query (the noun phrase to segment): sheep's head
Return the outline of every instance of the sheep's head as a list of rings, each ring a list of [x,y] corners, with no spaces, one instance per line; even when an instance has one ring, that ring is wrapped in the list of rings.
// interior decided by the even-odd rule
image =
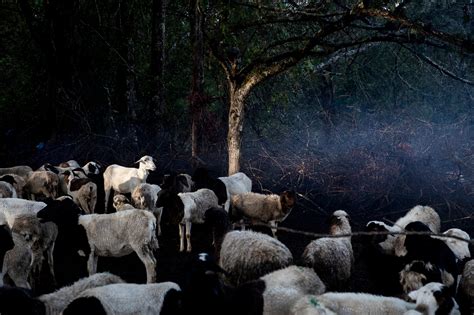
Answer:
[[[400,278],[400,283],[402,286],[405,293],[415,290],[420,288],[428,282],[433,281],[441,281],[441,274],[439,268],[438,268],[430,263],[425,263],[424,261],[416,260],[406,265],[403,270],[399,272]]]
[[[147,170],[153,171],[156,170],[156,166],[154,162],[153,157],[146,155],[136,162],[140,164],[140,167],[142,167]]]
[[[184,205],[180,197],[176,193],[165,189],[163,189],[158,192],[157,196],[156,207],[158,208],[163,207],[161,219],[161,222],[165,224],[179,224],[184,216]]]
[[[40,210],[37,214],[37,216],[40,220],[40,222],[55,222],[58,226],[63,225],[78,225],[78,218],[81,213],[81,211],[77,205],[69,198],[65,198],[61,200],[46,200],[46,207]]]
[[[282,211],[283,209],[284,213],[288,213],[294,206],[296,203],[296,193],[293,191],[285,191],[280,194],[280,202],[282,206]]]
[[[416,301],[416,309],[428,314],[442,313],[443,314],[460,314],[458,310],[458,306],[456,302],[451,295],[448,287],[440,283],[435,282],[431,282],[417,290],[413,291],[408,294],[409,298]]]
[[[122,194],[118,194],[113,197],[113,206],[115,209],[119,209],[120,208],[124,205],[126,204],[130,204],[130,202],[128,198],[124,195]]]
[[[345,233],[351,233],[351,227],[349,221],[349,215],[343,210],[338,210],[334,212],[330,218],[330,233],[332,234]]]
[[[21,215],[16,217],[13,224],[12,229],[12,233],[16,233],[17,235],[21,235],[25,241],[34,245],[38,245],[37,243],[41,236],[41,229],[39,220],[33,215],[28,214],[26,215]]]
[[[96,162],[93,161],[89,161],[84,167],[85,170],[87,175],[92,174],[98,175],[99,174],[101,169],[101,165]]]
[[[388,232],[390,231],[388,226],[383,222],[379,221],[371,221],[366,224],[365,231],[368,232]],[[387,239],[389,234],[381,234],[379,235],[368,235],[363,237],[364,241],[368,243],[378,244],[383,242]]]

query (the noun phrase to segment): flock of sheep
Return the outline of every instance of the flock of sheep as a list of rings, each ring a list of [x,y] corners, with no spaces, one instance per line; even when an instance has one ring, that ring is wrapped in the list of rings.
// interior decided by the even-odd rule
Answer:
[[[441,233],[441,220],[435,210],[427,206],[416,206],[391,226],[379,221],[367,222],[366,231],[375,232],[365,236],[362,256],[370,270],[370,279],[375,285],[374,292],[362,293],[345,292],[354,270],[354,257],[351,240],[352,230],[348,214],[342,210],[335,211],[330,218],[328,236],[310,241],[300,259],[295,259],[287,246],[277,239],[275,233],[279,223],[289,215],[296,202],[296,192],[286,190],[280,194],[263,194],[252,192],[252,180],[243,173],[215,178],[204,168],[197,168],[192,175],[176,173],[165,175],[160,185],[147,183],[147,176],[157,168],[151,156],[144,156],[137,161],[138,169],[112,164],[102,172],[100,164],[90,162],[81,167],[74,159],[54,167],[47,163],[34,172],[28,165],[0,169],[0,286],[0,314],[290,314],[299,315],[322,314],[461,314],[474,314],[474,262],[469,251],[470,235],[459,229],[449,229],[439,236],[421,232]],[[156,283],[156,259],[162,224],[176,226],[179,233],[179,252],[192,252],[192,225],[206,223],[212,236],[214,253],[193,255],[183,283],[166,282]],[[147,284],[126,283],[118,276],[108,273],[97,273],[98,257],[121,257],[135,252],[145,267]],[[55,284],[58,263],[72,268],[86,256],[88,277],[72,278],[63,274],[57,291],[41,295],[34,294],[46,259],[49,277]],[[272,229],[272,235],[246,230],[247,223],[267,223]],[[95,213],[96,206],[101,193],[104,197],[105,214]],[[113,211],[108,205],[113,192]]]

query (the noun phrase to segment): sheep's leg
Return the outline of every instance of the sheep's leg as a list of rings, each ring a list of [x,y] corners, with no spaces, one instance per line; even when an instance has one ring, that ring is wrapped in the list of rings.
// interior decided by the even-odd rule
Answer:
[[[104,209],[105,213],[108,213],[107,208],[110,195],[111,191],[111,187],[109,187],[109,185],[105,183],[104,182],[105,198],[105,205]]]
[[[54,252],[54,242],[47,250],[47,256],[48,264],[53,283],[55,285],[57,284],[55,276],[54,267],[53,250]]]
[[[191,229],[192,223],[190,221],[186,221],[186,234],[187,248],[187,252],[191,252],[192,248],[191,241]]]
[[[96,273],[97,269],[97,263],[98,257],[99,256],[95,255],[94,249],[91,249],[91,252],[89,256],[88,263],[88,269],[89,275],[92,275]]]
[[[135,251],[137,254],[139,258],[143,263],[145,265],[147,277],[147,283],[155,283],[156,281],[156,260],[151,249],[148,245],[145,245]]]
[[[179,230],[180,246],[180,252],[184,251],[184,230],[185,228],[183,223],[180,223],[179,226]]]
[[[275,221],[271,221],[269,222],[270,224],[272,233],[274,238],[277,239],[278,239],[276,234],[277,230],[277,222]]]
[[[89,207],[89,205],[88,205],[86,200],[83,198],[79,198],[75,200],[74,201],[79,203],[80,207],[87,213],[85,214],[89,214],[91,213]]]
[[[94,213],[95,211],[96,204],[97,202],[97,198],[92,198],[92,201],[91,199],[89,205],[90,213]]]

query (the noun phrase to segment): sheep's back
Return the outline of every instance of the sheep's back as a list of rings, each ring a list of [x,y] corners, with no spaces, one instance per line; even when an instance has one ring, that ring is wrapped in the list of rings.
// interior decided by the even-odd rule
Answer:
[[[328,287],[332,289],[337,288],[344,284],[350,277],[352,268],[353,256],[353,251],[349,238],[320,238],[309,243],[303,252],[302,259],[306,265],[312,267]]]
[[[275,194],[267,195],[249,192],[250,193],[239,194],[232,196],[232,208],[233,214],[238,215],[236,216],[242,215],[249,218],[260,220],[266,222],[281,219],[285,216],[281,210],[280,196]]]
[[[258,278],[272,271],[289,266],[293,261],[293,257],[290,251],[284,244],[270,236],[259,233],[248,231],[233,231],[226,234],[221,247],[220,254],[219,265],[228,272],[227,280],[234,285],[238,285]]]

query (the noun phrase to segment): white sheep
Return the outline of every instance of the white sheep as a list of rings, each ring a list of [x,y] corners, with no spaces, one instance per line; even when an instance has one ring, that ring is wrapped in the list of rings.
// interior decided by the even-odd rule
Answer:
[[[186,248],[188,253],[192,250],[191,239],[191,229],[192,223],[204,224],[205,213],[208,209],[219,206],[217,197],[213,191],[209,189],[203,188],[194,192],[182,193],[177,194],[168,190],[161,190],[158,194],[156,205],[156,207],[163,207],[162,215],[167,223],[175,224],[179,224],[180,248],[180,252],[184,251],[184,247],[185,237],[186,237],[187,244]]]
[[[131,168],[125,167],[115,164],[109,165],[104,172],[103,176],[104,180],[105,202],[105,210],[107,213],[107,205],[111,190],[112,188],[117,193],[131,193],[135,187],[142,183],[146,182],[149,172],[155,170],[156,166],[151,156],[145,155],[135,163],[139,163],[139,168]]]
[[[2,198],[0,201],[0,225],[7,225],[12,228],[16,217],[19,215],[31,214],[35,214],[46,206],[46,203],[15,198]]]
[[[430,282],[422,287],[409,293],[409,297],[416,302],[416,310],[421,312],[418,314],[429,315],[445,314],[448,315],[460,315],[458,304],[452,296],[448,287],[440,283],[434,282]]]
[[[338,293],[329,292],[321,295],[307,295],[298,300],[294,305],[290,314],[295,315],[331,315],[335,314],[342,315],[369,314],[400,315],[410,310],[415,309],[416,305],[398,298],[375,295],[364,293],[350,293],[352,292]]]
[[[254,280],[272,271],[287,267],[293,263],[293,257],[291,252],[284,244],[268,235],[251,231],[232,231],[225,234],[219,253],[219,265],[227,272],[225,276],[226,281],[231,284],[237,286],[251,280]]]
[[[70,161],[60,163],[59,166],[59,167],[64,168],[80,168],[80,167],[79,163],[75,160],[68,160]]]
[[[225,211],[229,211],[230,206],[231,202],[231,197],[238,194],[242,194],[247,193],[252,191],[252,182],[250,178],[245,174],[241,172],[239,172],[230,176],[224,177],[218,177],[218,179],[222,181],[225,185],[227,190],[227,200],[224,205]]]
[[[73,201],[83,209],[87,214],[94,213],[97,200],[97,186],[91,179],[87,178],[76,178],[73,171],[66,179],[67,191],[68,195],[73,196]]]
[[[104,272],[96,274],[79,280],[69,286],[64,287],[54,292],[36,297],[31,296],[27,291],[16,288],[4,287],[0,289],[0,313],[4,314],[26,314],[49,315],[56,315],[61,313],[71,301],[72,301],[84,291],[95,287],[107,285],[115,283],[122,283],[123,280],[112,274]]]
[[[474,314],[474,260],[470,260],[465,263],[459,287],[459,301],[461,308],[464,312],[462,313],[469,314]]]
[[[272,194],[262,194],[250,192],[246,193],[233,195],[231,198],[231,216],[235,218],[239,218],[243,217],[249,219],[254,223],[270,223],[274,237],[275,235],[278,222],[282,222],[289,214],[296,202],[296,194],[292,191],[283,191],[280,195]]]
[[[13,185],[7,182],[1,181],[0,182],[0,198],[18,198],[18,196],[16,190]]]
[[[162,208],[155,207],[157,200],[159,191],[161,190],[160,186],[153,184],[142,183],[136,187],[133,191],[131,196],[134,204],[138,209],[149,210],[154,214],[157,220],[157,225],[158,235],[161,235],[161,214]]]
[[[382,227],[387,231],[392,232],[402,232],[407,225],[412,222],[419,221],[427,225],[433,233],[439,233],[441,223],[439,215],[432,207],[418,205],[408,211],[404,216],[400,218],[391,226],[379,221],[371,221],[367,223],[367,227],[371,224],[376,224]],[[404,246],[406,236],[405,235],[389,234],[384,241],[379,243],[380,247],[385,254],[389,255],[393,255],[401,257],[406,255],[406,249]]]
[[[0,176],[3,175],[10,174],[14,174],[18,175],[22,177],[26,180],[27,176],[28,178],[29,173],[33,171],[31,167],[22,165],[24,166],[17,166],[5,168],[0,168]]]
[[[163,283],[143,284],[116,283],[89,289],[84,291],[71,303],[64,310],[63,315],[84,313],[115,315],[116,314],[132,314],[155,315],[160,314],[164,308],[168,308],[169,314],[175,314],[179,307],[178,300],[171,301],[177,292],[181,291],[180,287],[174,282],[161,282]],[[170,301],[177,303],[173,306],[169,305]]]
[[[41,194],[48,198],[55,198],[58,194],[58,189],[60,184],[60,180],[58,175],[50,171],[34,171],[29,174],[25,187],[24,187],[30,198],[30,199],[35,200],[35,195]]]
[[[81,215],[77,207],[73,208],[69,200],[66,200],[49,205],[45,208],[39,211],[37,215],[43,222],[51,221],[57,224],[60,230],[82,226],[83,230],[78,232],[86,234],[88,243],[90,251],[87,267],[90,275],[96,273],[97,265],[97,260],[99,256],[111,257],[120,257],[135,252],[144,264],[146,270],[148,283],[155,282],[156,276],[156,260],[152,251],[158,248],[158,241],[156,235],[156,219],[150,212],[141,210],[126,210],[109,214],[97,214]],[[82,235],[76,235],[78,239]],[[88,250],[85,248],[79,248],[83,250]]]
[[[322,279],[323,281],[330,290],[341,290],[350,278],[353,265],[354,259],[351,241],[351,236],[333,238],[329,237],[321,238],[314,240],[307,245],[301,258],[307,266],[311,266]],[[340,235],[349,234],[352,232],[347,212],[341,210],[337,210],[332,215],[330,223],[330,235]]]
[[[466,232],[460,229],[456,228],[451,228],[442,233],[445,235],[458,237],[466,240],[466,242],[461,240],[449,237],[435,236],[430,236],[433,238],[440,239],[444,241],[455,255],[458,260],[462,261],[471,257],[471,254],[469,249],[469,245],[470,235]]]

